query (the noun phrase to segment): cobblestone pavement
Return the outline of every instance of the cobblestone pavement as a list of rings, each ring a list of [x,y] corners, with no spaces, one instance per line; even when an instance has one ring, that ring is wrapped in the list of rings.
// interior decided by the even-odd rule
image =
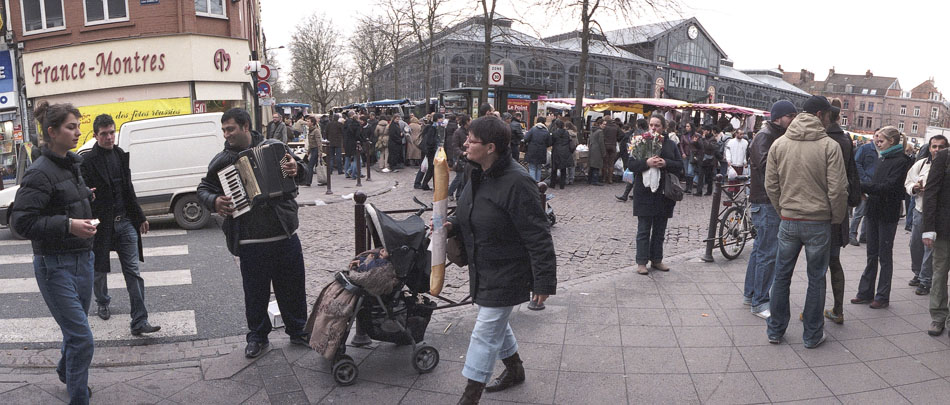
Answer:
[[[550,190],[554,197],[551,204],[557,217],[556,225],[552,229],[558,263],[558,281],[571,280],[629,266],[633,263],[635,252],[636,219],[632,214],[632,202],[620,203],[614,196],[623,193],[625,183],[618,181],[611,185],[596,187],[582,182],[567,186],[564,190]],[[332,278],[332,274],[345,268],[354,253],[353,202],[349,200],[341,203],[300,208],[300,233],[308,272],[307,289],[311,302]],[[676,207],[674,216],[668,226],[665,253],[667,257],[702,249],[707,230],[711,198],[687,196]],[[431,202],[433,192],[412,189],[415,168],[397,173],[373,173],[373,182],[364,182],[364,189],[379,190],[378,182],[394,185],[389,192],[371,197],[366,201],[384,210],[414,208],[413,195],[425,202]],[[468,277],[466,271],[451,265],[446,274],[446,285],[443,295],[453,298],[461,298],[468,293]],[[354,182],[335,175],[334,190]],[[333,200],[341,200],[338,192]]]

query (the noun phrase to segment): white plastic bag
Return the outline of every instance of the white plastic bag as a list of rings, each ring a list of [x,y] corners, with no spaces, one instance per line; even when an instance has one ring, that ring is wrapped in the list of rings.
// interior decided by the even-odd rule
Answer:
[[[731,166],[729,166],[727,172],[728,180],[734,180],[738,175],[734,168]]]
[[[420,172],[424,173],[427,172],[429,164],[428,159],[426,156],[421,163],[420,166]]]

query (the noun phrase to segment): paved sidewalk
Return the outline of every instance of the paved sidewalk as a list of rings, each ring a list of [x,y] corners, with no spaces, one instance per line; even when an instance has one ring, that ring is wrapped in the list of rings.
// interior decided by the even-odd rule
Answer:
[[[895,246],[895,272],[891,306],[883,311],[846,303],[844,325],[824,324],[830,339],[814,351],[802,348],[800,322],[792,320],[783,345],[768,345],[763,322],[742,305],[741,292],[748,250],[736,261],[698,262],[696,252],[670,258],[673,271],[640,276],[629,267],[563,283],[544,311],[534,312],[519,308],[511,320],[527,370],[528,382],[504,392],[484,395],[482,403],[608,404],[623,403],[760,403],[815,400],[820,403],[945,403],[950,393],[950,342],[946,336],[928,337],[927,297],[916,296],[906,284],[910,276],[906,233],[900,229]],[[410,365],[410,348],[379,343],[368,349],[347,348],[359,364],[359,381],[351,387],[337,387],[329,373],[329,363],[308,349],[290,345],[280,331],[273,333],[271,351],[253,361],[243,358],[243,336],[164,345],[97,348],[90,378],[96,404],[160,403],[209,404],[361,403],[455,404],[465,385],[460,373],[474,320],[474,307],[437,313],[427,331],[427,342],[440,350],[441,362],[433,373],[419,376]],[[53,370],[59,351],[0,351],[0,402],[7,404],[55,404],[68,399]],[[864,262],[864,247],[843,249],[848,299],[852,297]],[[806,287],[802,260],[792,286],[792,312],[800,312]]]

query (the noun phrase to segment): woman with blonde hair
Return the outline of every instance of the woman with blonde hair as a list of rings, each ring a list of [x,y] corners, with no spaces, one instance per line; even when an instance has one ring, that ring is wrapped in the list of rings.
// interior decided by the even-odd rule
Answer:
[[[873,309],[886,308],[889,304],[889,299],[893,269],[893,244],[901,212],[901,207],[906,195],[903,185],[904,180],[912,162],[904,153],[903,137],[899,130],[892,126],[886,126],[876,131],[873,140],[880,157],[871,182],[861,184],[861,192],[867,195],[867,210],[865,216],[867,231],[867,265],[861,277],[856,297],[851,300],[851,304],[868,304]],[[880,263],[880,277],[878,277],[878,267]]]

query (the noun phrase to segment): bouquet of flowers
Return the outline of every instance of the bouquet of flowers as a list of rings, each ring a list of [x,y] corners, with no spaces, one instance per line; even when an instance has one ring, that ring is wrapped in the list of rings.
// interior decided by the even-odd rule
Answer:
[[[654,134],[648,132],[634,138],[628,149],[630,157],[641,160],[645,160],[659,155],[662,149],[664,138],[663,134]],[[642,173],[643,182],[644,186],[650,188],[651,192],[656,192],[659,186],[661,177],[661,171],[657,168],[650,168]]]

